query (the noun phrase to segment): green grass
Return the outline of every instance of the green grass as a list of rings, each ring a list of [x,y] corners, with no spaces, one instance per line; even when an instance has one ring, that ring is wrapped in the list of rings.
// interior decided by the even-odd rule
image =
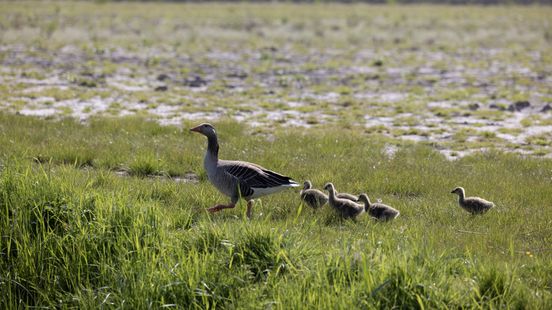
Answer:
[[[384,154],[385,139],[356,128],[333,130],[276,129],[268,136],[229,121],[215,122],[221,140],[221,157],[251,160],[291,176],[298,180],[311,179],[318,188],[332,180],[339,191],[366,192],[374,199],[380,198],[401,211],[401,216],[391,223],[376,223],[365,217],[355,222],[338,220],[328,207],[314,214],[300,203],[297,192],[291,190],[258,200],[251,221],[245,220],[245,205],[210,215],[204,209],[226,199],[207,182],[201,163],[206,142],[204,137],[173,127],[163,127],[137,118],[92,120],[87,126],[68,120],[56,122],[0,113],[0,212],[0,284],[2,309],[26,306],[77,308],[117,307],[134,308],[173,306],[181,308],[363,308],[517,308],[542,309],[552,307],[551,212],[552,161],[493,152],[470,156],[451,162],[432,149],[419,145],[401,143],[392,159]],[[498,207],[483,216],[473,217],[459,208],[451,188],[462,184],[469,194],[480,195],[495,202]],[[168,178],[146,177],[161,171],[177,175],[192,171],[200,175],[200,183],[177,183]],[[118,176],[114,170],[129,166],[136,176]]]

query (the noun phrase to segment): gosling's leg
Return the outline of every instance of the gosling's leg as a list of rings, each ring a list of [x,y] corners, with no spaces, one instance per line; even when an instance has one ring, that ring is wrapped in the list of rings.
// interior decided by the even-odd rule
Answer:
[[[249,200],[248,202],[247,200],[247,208],[246,215],[248,219],[251,219],[252,211],[253,200]]]
[[[207,209],[207,211],[209,211],[211,213],[217,212],[224,209],[233,208],[235,207],[235,203],[231,203],[227,205],[221,204],[215,206]]]

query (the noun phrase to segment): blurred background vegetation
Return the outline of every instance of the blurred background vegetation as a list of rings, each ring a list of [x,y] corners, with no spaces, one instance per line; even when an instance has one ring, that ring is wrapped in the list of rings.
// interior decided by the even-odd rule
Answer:
[[[552,4],[552,0],[290,0],[286,1],[264,0],[225,0],[221,1],[191,0],[126,0],[123,2],[186,2],[190,3],[213,2],[227,2],[231,3],[246,2],[257,3],[270,2],[293,3],[361,3],[384,4],[414,4],[421,3],[444,4],[455,4],[459,5],[474,4],[493,5],[516,4]],[[122,2],[124,1],[96,0],[94,2]]]

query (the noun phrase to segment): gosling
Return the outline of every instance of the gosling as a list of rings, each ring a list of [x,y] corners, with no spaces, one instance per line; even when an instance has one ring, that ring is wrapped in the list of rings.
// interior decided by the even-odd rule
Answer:
[[[364,213],[365,209],[362,205],[356,203],[356,202],[346,199],[337,197],[334,185],[331,183],[327,183],[323,188],[329,192],[329,197],[328,202],[330,206],[334,209],[344,218],[355,218],[361,214]]]
[[[340,192],[341,193],[336,193],[336,197],[343,199],[346,199],[354,202],[358,202],[358,197],[354,195],[348,193]]]
[[[494,207],[494,203],[478,197],[465,197],[465,192],[464,188],[460,187],[456,187],[456,188],[450,192],[459,195],[459,205],[465,210],[473,215],[486,213],[488,210]]]
[[[328,202],[328,196],[320,190],[312,188],[312,184],[310,180],[306,180],[303,185],[304,185],[303,189],[300,192],[300,196],[301,200],[305,202],[308,206],[315,210],[320,208]]]
[[[391,220],[399,216],[400,212],[390,206],[380,203],[371,203],[369,197],[364,193],[359,196],[359,201],[364,203],[365,210],[369,215],[377,220],[386,221]]]

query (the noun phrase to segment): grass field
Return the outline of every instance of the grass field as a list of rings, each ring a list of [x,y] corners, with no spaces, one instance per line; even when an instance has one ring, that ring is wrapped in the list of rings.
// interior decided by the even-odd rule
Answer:
[[[213,4],[209,5],[1,2],[0,15],[0,309],[35,307],[66,308],[273,308],[280,309],[497,308],[552,309],[552,113],[544,108],[552,102],[550,7],[497,7],[294,5]],[[245,205],[210,215],[204,209],[227,200],[208,182],[202,163],[206,140],[187,130],[205,120],[213,122],[219,134],[222,158],[252,161],[302,181],[309,178],[318,189],[331,180],[341,192],[366,193],[401,210],[401,216],[390,223],[377,223],[366,217],[353,221],[342,221],[327,207],[315,213],[301,204],[296,190],[291,190],[256,200],[251,221],[245,218]],[[472,216],[461,210],[451,189],[463,185],[469,195],[478,195],[494,202],[497,207],[483,216]]]

